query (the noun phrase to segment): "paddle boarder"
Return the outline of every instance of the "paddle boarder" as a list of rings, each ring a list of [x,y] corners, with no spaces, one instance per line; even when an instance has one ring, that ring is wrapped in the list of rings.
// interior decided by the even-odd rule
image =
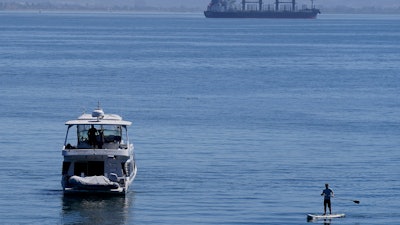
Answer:
[[[322,191],[321,196],[324,196],[324,215],[326,215],[326,210],[327,206],[328,206],[330,213],[331,214],[332,214],[331,205],[331,197],[335,196],[334,195],[333,190],[329,188],[329,184],[327,182],[325,185],[325,189]]]

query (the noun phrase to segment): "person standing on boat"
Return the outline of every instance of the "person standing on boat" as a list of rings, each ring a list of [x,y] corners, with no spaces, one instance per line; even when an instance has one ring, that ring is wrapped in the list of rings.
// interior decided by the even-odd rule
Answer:
[[[334,192],[329,188],[329,184],[326,183],[325,185],[325,189],[322,191],[321,196],[324,196],[324,215],[326,215],[326,210],[327,206],[328,206],[330,213],[331,214],[332,214],[331,205],[331,197],[335,196],[334,195]]]
[[[95,148],[97,144],[97,135],[98,131],[97,130],[94,126],[95,125],[91,125],[91,127],[88,131],[88,133],[89,145],[93,146]]]

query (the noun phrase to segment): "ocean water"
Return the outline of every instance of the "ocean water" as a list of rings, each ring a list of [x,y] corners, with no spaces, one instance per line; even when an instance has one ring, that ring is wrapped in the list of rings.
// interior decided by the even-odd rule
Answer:
[[[2,13],[0,18],[0,222],[6,224],[306,224],[306,213],[323,213],[321,192],[327,182],[335,192],[333,212],[346,213],[346,218],[314,223],[351,225],[396,224],[400,222],[399,200],[400,188],[400,110],[400,15],[321,15],[317,20],[206,19],[200,14],[68,13]],[[106,113],[115,113],[134,123],[129,134],[135,145],[138,174],[128,195],[124,197],[64,197],[60,185],[62,157],[61,152],[66,130],[65,122],[95,108],[99,102]]]

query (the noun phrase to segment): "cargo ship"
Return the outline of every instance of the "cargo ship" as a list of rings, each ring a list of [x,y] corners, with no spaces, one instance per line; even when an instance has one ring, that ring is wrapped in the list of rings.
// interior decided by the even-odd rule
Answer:
[[[302,19],[315,19],[317,15],[321,13],[319,9],[315,8],[314,4],[314,0],[311,0],[311,8],[304,4],[300,7],[297,5],[296,0],[275,0],[275,3],[266,3],[262,0],[241,0],[241,4],[236,4],[236,0],[211,0],[210,4],[208,5],[207,9],[204,13],[205,17],[210,18],[279,18]]]

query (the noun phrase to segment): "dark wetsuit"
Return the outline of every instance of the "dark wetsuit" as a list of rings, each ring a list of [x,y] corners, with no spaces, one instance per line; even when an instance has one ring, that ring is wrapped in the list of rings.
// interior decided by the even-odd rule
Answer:
[[[330,210],[331,213],[331,198],[333,195],[333,191],[331,189],[327,188],[325,189],[324,189],[322,193],[324,196],[324,210],[326,213],[326,209],[327,205]]]

